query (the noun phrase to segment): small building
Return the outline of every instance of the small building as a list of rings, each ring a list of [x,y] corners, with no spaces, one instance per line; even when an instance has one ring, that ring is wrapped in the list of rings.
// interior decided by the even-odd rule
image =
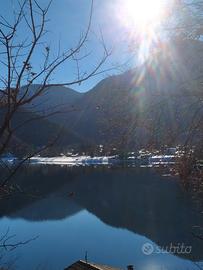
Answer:
[[[96,264],[94,263],[86,262],[82,260],[78,260],[78,261],[74,263],[63,270],[122,270],[118,268],[105,265]]]

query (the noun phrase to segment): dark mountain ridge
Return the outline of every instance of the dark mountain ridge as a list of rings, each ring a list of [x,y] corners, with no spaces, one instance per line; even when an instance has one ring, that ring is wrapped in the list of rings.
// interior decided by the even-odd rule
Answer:
[[[83,95],[82,99],[76,101],[75,105],[78,110],[67,117],[67,125],[71,127],[74,131],[84,135],[97,143],[101,142],[104,143],[108,141],[111,144],[124,140],[126,144],[133,145],[144,146],[152,140],[159,145],[161,140],[168,140],[167,137],[169,130],[172,136],[177,138],[176,143],[180,142],[186,136],[185,131],[192,121],[192,116],[197,107],[191,105],[199,100],[199,90],[192,85],[194,79],[198,78],[202,74],[203,68],[202,62],[203,42],[195,41],[177,41],[176,43],[164,45],[156,54],[151,56],[145,64],[136,68],[119,75],[109,77],[103,80],[88,92]],[[155,134],[156,138],[152,138],[151,134]],[[158,128],[159,135],[155,132]]]
[[[56,129],[63,125],[70,132],[75,135],[75,142],[81,145],[80,137],[84,143],[101,144],[105,144],[112,147],[115,146],[119,148],[136,148],[145,147],[149,145],[159,146],[164,143],[173,145],[184,142],[188,135],[188,128],[202,119],[202,89],[196,79],[202,77],[203,71],[202,56],[203,58],[203,42],[192,40],[176,40],[166,44],[162,44],[157,52],[151,55],[147,61],[142,65],[118,75],[111,76],[104,79],[89,91],[83,94],[65,87],[51,87],[42,95],[33,102],[24,108],[26,111],[41,115],[56,111],[61,111],[48,118],[48,122],[44,123],[43,129],[38,130],[39,136],[34,138],[33,145],[40,141],[40,136],[51,134],[50,129],[46,129],[46,125],[53,123]],[[29,89],[30,93],[34,93],[40,85],[33,85]],[[200,108],[199,113],[195,120],[193,116],[198,108]],[[196,137],[201,141],[202,131],[200,130]],[[31,138],[28,143],[33,143]],[[19,118],[24,117],[20,113]],[[37,129],[37,121],[35,126]]]

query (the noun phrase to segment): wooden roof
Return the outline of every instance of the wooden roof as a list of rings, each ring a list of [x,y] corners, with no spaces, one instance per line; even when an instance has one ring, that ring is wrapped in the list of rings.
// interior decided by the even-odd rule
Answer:
[[[67,270],[121,270],[118,268],[112,267],[110,266],[97,264],[83,261],[84,260],[80,260],[76,262],[64,269]]]

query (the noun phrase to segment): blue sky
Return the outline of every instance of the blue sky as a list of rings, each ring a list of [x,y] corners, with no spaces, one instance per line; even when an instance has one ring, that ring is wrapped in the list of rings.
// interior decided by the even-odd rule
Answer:
[[[118,63],[122,63],[129,59],[127,34],[125,28],[118,20],[116,12],[116,4],[117,0],[95,0],[91,32],[89,36],[89,41],[87,47],[87,51],[91,51],[91,55],[81,63],[81,70],[86,71],[91,70],[99,60],[101,58],[103,50],[99,41],[100,35],[100,28],[103,34],[105,42],[108,48],[113,48],[114,50],[112,55],[109,59],[104,68],[108,68]],[[68,49],[76,44],[81,32],[85,30],[87,26],[90,10],[91,0],[53,0],[51,7],[47,16],[50,20],[48,23],[47,28],[49,31],[45,38],[46,43],[51,45],[53,51],[56,51],[60,39],[60,45],[63,50]],[[76,70],[72,62],[60,68],[53,78],[55,82],[65,82],[73,77]],[[6,14],[8,20],[12,20],[13,16],[11,11],[15,10],[17,6],[17,0],[4,0],[0,2],[1,14]],[[99,81],[108,74],[104,73],[85,82],[79,86],[77,84],[71,87],[80,91],[85,91],[90,89]],[[37,53],[33,61],[37,65],[41,58],[41,54]],[[19,39],[27,34],[22,27]],[[40,4],[44,5],[48,0],[39,0]]]

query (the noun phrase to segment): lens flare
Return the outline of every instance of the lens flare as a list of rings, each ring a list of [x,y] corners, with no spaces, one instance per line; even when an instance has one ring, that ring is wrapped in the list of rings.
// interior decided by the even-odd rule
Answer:
[[[117,13],[119,17],[119,21],[128,29],[129,37],[134,43],[135,40],[136,46],[139,44],[139,53],[138,57],[140,61],[144,61],[149,55],[150,50],[156,47],[156,44],[159,44],[159,36],[158,31],[164,19],[166,12],[166,0],[118,0],[118,6]]]

